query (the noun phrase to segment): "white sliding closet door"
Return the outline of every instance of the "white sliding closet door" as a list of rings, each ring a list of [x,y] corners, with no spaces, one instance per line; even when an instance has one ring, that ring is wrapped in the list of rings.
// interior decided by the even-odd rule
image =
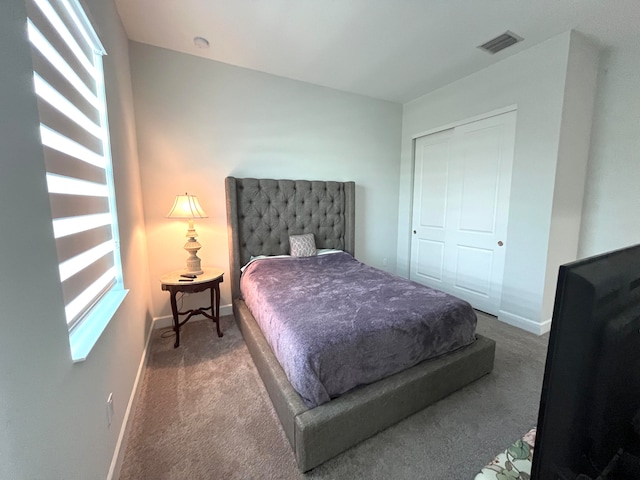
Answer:
[[[502,289],[502,278],[507,244],[506,239],[514,145],[516,112],[510,112],[463,125],[417,139],[415,154],[412,249],[411,254],[411,279],[453,294],[470,302],[475,308],[496,315],[499,309]]]

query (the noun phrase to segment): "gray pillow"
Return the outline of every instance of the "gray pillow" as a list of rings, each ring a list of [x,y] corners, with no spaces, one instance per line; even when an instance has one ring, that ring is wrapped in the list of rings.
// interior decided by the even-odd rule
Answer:
[[[301,257],[316,256],[316,248],[314,234],[312,233],[306,233],[308,234],[296,235],[292,235],[289,237],[290,247],[290,255],[293,257]]]

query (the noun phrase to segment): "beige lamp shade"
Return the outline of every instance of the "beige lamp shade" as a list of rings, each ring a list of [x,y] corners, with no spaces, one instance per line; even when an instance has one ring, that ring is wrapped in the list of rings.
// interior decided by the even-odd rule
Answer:
[[[184,195],[177,195],[172,208],[166,216],[168,218],[185,218],[187,219],[204,218],[208,217],[200,205],[196,196],[185,193]]]

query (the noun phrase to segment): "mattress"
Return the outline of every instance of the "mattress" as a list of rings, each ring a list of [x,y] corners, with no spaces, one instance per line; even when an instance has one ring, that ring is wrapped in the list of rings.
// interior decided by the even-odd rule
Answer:
[[[476,314],[468,303],[455,297],[363,264],[344,251],[331,254],[306,257],[265,258],[253,262],[244,269],[240,284],[242,296],[293,387],[308,407],[313,408],[356,388],[376,381],[422,362],[470,344],[475,340]]]

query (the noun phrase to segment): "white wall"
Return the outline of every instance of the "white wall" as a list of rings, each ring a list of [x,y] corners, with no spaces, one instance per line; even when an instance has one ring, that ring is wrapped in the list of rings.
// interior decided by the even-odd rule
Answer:
[[[401,105],[333,90],[138,43],[131,43],[132,73],[151,275],[154,317],[167,317],[170,313],[168,293],[161,291],[157,280],[164,271],[184,268],[186,253],[182,248],[185,241],[186,223],[164,218],[177,194],[187,191],[197,195],[209,218],[195,222],[202,248],[199,254],[205,264],[218,266],[228,271],[228,247],[224,190],[225,176],[356,181],[356,257],[379,267],[386,257],[388,270],[395,270]],[[222,306],[230,304],[229,281],[222,283]]]
[[[513,105],[517,105],[517,127],[512,181],[503,294],[499,319],[538,333],[548,328],[548,319],[543,311],[543,297],[553,297],[553,291],[545,288],[556,171],[560,146],[562,123],[569,118],[564,105],[569,56],[572,43],[582,41],[573,34],[567,32],[415,100],[404,105],[403,121],[398,234],[398,272],[407,276],[409,271],[413,161],[413,139],[428,131]],[[571,116],[581,113],[572,111]]]
[[[125,286],[132,290],[85,362],[73,364],[71,359],[46,187],[43,155],[38,136],[38,115],[32,83],[30,51],[26,36],[26,15],[23,0],[5,0],[0,7],[0,166],[0,222],[4,225],[0,234],[0,299],[2,309],[0,343],[0,477],[10,479],[105,479],[108,473],[142,354],[150,321],[148,310],[148,272],[128,63],[128,44],[112,1],[86,0],[109,55],[105,60],[107,87]],[[106,427],[106,398],[111,391],[114,395],[115,415],[111,428]]]
[[[635,244],[640,243],[640,55],[640,37],[634,43],[630,43],[628,48],[611,50],[603,59],[599,74],[590,156],[586,186],[579,254],[580,258]]]
[[[540,317],[548,326],[553,312],[559,265],[576,260],[578,256],[578,251],[586,175],[588,162],[599,58],[599,50],[582,35],[574,33],[570,44],[559,145],[549,236],[549,246],[547,259],[543,301]]]

